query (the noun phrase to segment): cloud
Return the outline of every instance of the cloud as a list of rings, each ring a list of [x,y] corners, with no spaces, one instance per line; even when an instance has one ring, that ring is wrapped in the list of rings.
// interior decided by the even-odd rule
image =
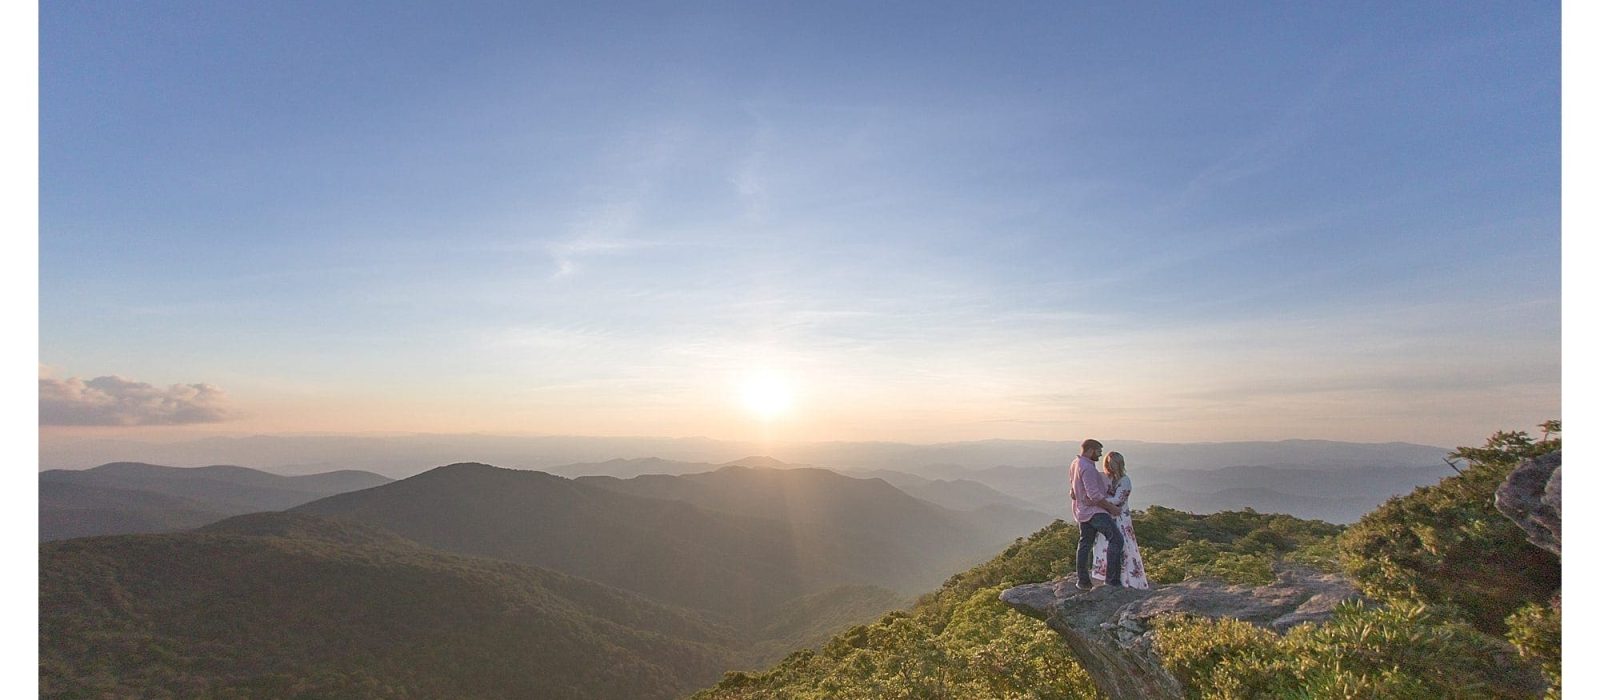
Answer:
[[[164,389],[145,383],[132,381],[116,376],[103,376],[85,381],[75,377],[60,379],[45,377],[40,379],[40,425],[108,425],[112,426],[171,425],[219,422],[227,419],[231,413],[227,397],[221,389],[209,384],[176,384]]]
[[[1321,76],[1266,129],[1241,144],[1229,154],[1215,162],[1192,178],[1179,194],[1175,204],[1182,207],[1245,179],[1277,169],[1310,139],[1314,131],[1314,122],[1334,93],[1334,84],[1343,73],[1345,61],[1341,59],[1328,67]]]
[[[546,249],[556,265],[556,271],[551,277],[557,279],[570,276],[579,270],[582,259],[594,256],[624,253],[636,248],[647,247],[648,243],[630,238],[636,227],[638,203],[632,200],[613,203],[591,212],[576,224],[572,236],[565,240],[546,244]]]

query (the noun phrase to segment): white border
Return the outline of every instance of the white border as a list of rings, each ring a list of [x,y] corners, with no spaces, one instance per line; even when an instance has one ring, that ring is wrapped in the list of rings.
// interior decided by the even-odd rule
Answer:
[[[5,138],[0,141],[0,191],[6,216],[4,253],[0,255],[0,279],[3,283],[0,324],[5,336],[0,408],[4,413],[1,455],[4,459],[3,512],[6,571],[0,620],[5,645],[0,676],[6,679],[7,693],[20,697],[38,694],[38,485],[38,219],[38,4],[30,2],[5,3],[0,12],[0,33],[4,34],[0,92],[7,100],[3,113]]]
[[[1575,462],[1574,470],[1563,470],[1563,491],[1576,494],[1581,507],[1600,481],[1591,467],[1594,455],[1592,405],[1587,390],[1594,386],[1593,308],[1588,305],[1598,291],[1588,265],[1595,263],[1593,236],[1596,223],[1594,162],[1597,120],[1594,70],[1598,62],[1593,40],[1600,12],[1594,2],[1562,2],[1562,374],[1563,462]],[[1578,586],[1571,597],[1563,595],[1563,695],[1576,698],[1600,697],[1600,677],[1581,659],[1597,636],[1592,626],[1600,622],[1596,602],[1585,587]],[[1592,543],[1599,530],[1594,511],[1580,507],[1564,514],[1563,561],[1563,582],[1591,581],[1597,570]]]

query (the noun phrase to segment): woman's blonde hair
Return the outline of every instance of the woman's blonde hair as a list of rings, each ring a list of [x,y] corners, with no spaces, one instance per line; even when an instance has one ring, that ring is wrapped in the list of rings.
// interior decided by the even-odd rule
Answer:
[[[1118,452],[1113,451],[1106,454],[1105,459],[1108,471],[1114,466],[1116,472],[1115,476],[1118,480],[1126,475],[1126,469],[1124,457]]]

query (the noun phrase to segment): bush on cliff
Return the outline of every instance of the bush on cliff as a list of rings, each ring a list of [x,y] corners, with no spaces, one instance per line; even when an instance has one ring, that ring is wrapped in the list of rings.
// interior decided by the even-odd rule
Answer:
[[[1014,614],[997,600],[999,591],[1021,582],[1055,578],[1075,546],[1077,529],[1058,521],[1025,539],[1020,539],[992,561],[950,578],[938,591],[923,596],[910,611],[890,612],[875,622],[854,627],[838,635],[818,649],[797,651],[764,673],[729,672],[718,685],[693,696],[699,699],[755,699],[1000,698],[1091,699],[1098,694],[1082,667],[1054,633],[1030,618]]]
[[[1497,432],[1480,448],[1459,447],[1451,456],[1471,462],[1461,474],[1390,500],[1349,528],[1339,544],[1347,570],[1367,594],[1384,600],[1401,601],[1410,600],[1456,608],[1480,630],[1501,636],[1507,632],[1506,617],[1529,603],[1547,603],[1560,587],[1560,561],[1557,556],[1528,542],[1526,534],[1494,507],[1494,492],[1516,465],[1525,459],[1561,449],[1559,420],[1544,423],[1545,436],[1536,442],[1526,432]]]
[[[1208,620],[1178,615],[1156,620],[1156,650],[1190,698],[1528,698],[1527,685],[1507,679],[1504,647],[1487,635],[1426,605],[1413,603],[1378,608],[1354,604],[1341,605],[1326,624],[1298,626],[1281,636],[1235,619]]]
[[[1560,698],[1561,680],[1561,607],[1536,603],[1530,603],[1507,619],[1509,640],[1526,660],[1539,666],[1549,686],[1546,697],[1552,700]]]
[[[1530,698],[1538,684],[1523,664],[1540,666],[1553,699],[1560,695],[1560,612],[1549,602],[1560,586],[1560,558],[1528,543],[1525,533],[1493,507],[1494,491],[1520,461],[1560,449],[1560,421],[1549,421],[1539,441],[1522,432],[1497,432],[1478,448],[1459,447],[1450,456],[1471,462],[1461,474],[1392,499],[1337,537],[1339,559],[1365,593],[1380,601],[1377,606],[1345,606],[1326,624],[1298,627],[1282,637],[1234,620],[1168,618],[1157,623],[1157,651],[1191,698],[1436,698]],[[1291,557],[1329,560],[1328,541],[1301,546]],[[1192,542],[1164,552],[1199,559],[1201,546]],[[1522,659],[1511,653],[1499,635],[1506,635]]]
[[[719,684],[694,696],[701,699],[810,698],[1091,698],[1100,697],[1086,673],[1060,638],[1040,622],[1016,613],[997,600],[1000,591],[1013,586],[1072,574],[1078,535],[1077,525],[1058,521],[1025,539],[1020,539],[993,560],[951,577],[939,590],[923,596],[909,612],[895,612],[836,636],[819,650],[797,652],[766,672],[729,672]],[[1255,580],[1274,558],[1295,552],[1304,545],[1325,545],[1342,530],[1338,525],[1242,510],[1200,516],[1157,506],[1135,514],[1135,527],[1148,564],[1180,545],[1188,548],[1168,558],[1189,568],[1172,567],[1169,576],[1208,575]]]

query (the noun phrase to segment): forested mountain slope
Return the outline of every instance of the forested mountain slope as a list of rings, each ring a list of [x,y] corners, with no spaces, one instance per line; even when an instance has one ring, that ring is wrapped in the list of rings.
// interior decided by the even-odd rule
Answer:
[[[289,697],[672,698],[713,679],[741,655],[730,630],[703,622],[699,616],[596,583],[532,567],[436,552],[368,527],[300,514],[267,513],[237,517],[195,532],[86,538],[47,543],[40,548],[40,676],[42,697]]]

